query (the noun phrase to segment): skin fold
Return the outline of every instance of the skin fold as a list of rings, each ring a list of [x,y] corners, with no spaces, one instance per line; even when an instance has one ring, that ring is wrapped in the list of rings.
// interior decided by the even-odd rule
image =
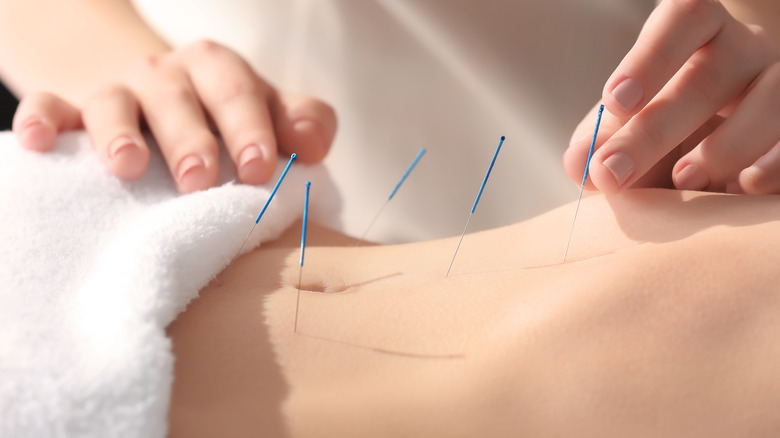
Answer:
[[[240,258],[222,286],[208,285],[169,328],[176,364],[170,419],[172,436],[424,436],[769,436],[779,432],[780,366],[776,334],[780,328],[780,273],[776,270],[780,205],[775,197],[717,195],[654,189],[586,197],[580,209],[567,262],[561,260],[574,209],[573,203],[522,223],[466,236],[450,277],[443,277],[456,243],[455,238],[393,246],[354,247],[354,239],[311,225],[298,309],[298,331],[294,332],[298,277],[299,228],[292,227],[283,237]]]

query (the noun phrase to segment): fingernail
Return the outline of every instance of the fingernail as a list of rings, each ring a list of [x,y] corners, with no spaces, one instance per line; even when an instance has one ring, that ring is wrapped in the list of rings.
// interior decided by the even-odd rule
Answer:
[[[138,144],[129,137],[125,136],[116,139],[109,145],[107,153],[109,159],[113,159],[120,154],[132,153],[134,150],[138,150],[139,148]]]
[[[702,190],[708,187],[710,183],[708,176],[695,164],[688,164],[681,169],[674,177],[675,186],[681,190]]]
[[[185,193],[189,193],[206,188],[205,161],[198,155],[190,155],[182,159],[177,168],[177,178],[179,182],[180,190]]]
[[[107,149],[108,165],[114,174],[124,179],[135,179],[141,176],[145,172],[148,161],[148,151],[144,150],[135,140],[128,136],[121,136],[110,143]]]
[[[31,116],[22,123],[20,135],[24,138],[23,144],[29,148],[40,151],[49,149],[56,140],[56,126],[46,119],[36,116]]]
[[[238,159],[238,165],[240,169],[248,165],[252,162],[263,158],[263,154],[260,147],[256,144],[252,144],[245,147],[240,153]]]
[[[23,122],[21,128],[22,130],[26,130],[30,128],[32,128],[43,125],[49,125],[48,123],[44,122],[44,120],[37,116],[31,116]]]
[[[244,148],[239,155],[238,160],[238,177],[241,182],[249,184],[259,184],[263,182],[267,171],[264,167],[264,163],[269,160],[269,154],[265,145],[252,144]]]
[[[616,152],[603,161],[602,163],[613,175],[619,185],[621,185],[634,173],[634,163],[630,156],[622,152]]]
[[[632,78],[626,78],[614,88],[611,94],[626,112],[632,111],[642,98],[643,92],[641,84],[636,80]]]

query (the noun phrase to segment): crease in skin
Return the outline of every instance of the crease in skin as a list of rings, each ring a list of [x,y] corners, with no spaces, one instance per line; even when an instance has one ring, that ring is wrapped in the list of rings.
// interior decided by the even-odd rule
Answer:
[[[711,230],[713,226],[722,225],[737,227],[756,223],[756,217],[747,220],[717,215],[704,226],[684,223],[689,226],[674,229],[671,237],[658,235],[658,223],[672,215],[680,220],[687,219],[691,216],[705,217],[709,206],[708,202],[711,198],[696,198],[688,199],[684,196],[679,196],[684,208],[678,208],[673,211],[667,207],[654,209],[650,219],[646,215],[638,216],[634,213],[636,204],[640,202],[631,195],[609,197],[607,201],[614,211],[617,205],[629,213],[615,214],[617,225],[634,243],[618,248],[583,257],[554,262],[500,269],[463,272],[449,277],[460,277],[498,273],[538,270],[563,266],[569,266],[618,254],[628,251],[672,242]],[[297,332],[298,335],[325,342],[337,344],[381,354],[414,359],[451,360],[464,359],[466,354],[431,354],[403,351],[361,344],[305,333]],[[307,285],[307,291],[330,293],[360,292],[359,287],[402,275],[403,271],[390,274],[357,283],[328,288],[321,283],[314,285]],[[651,201],[668,195],[668,191],[645,192]],[[756,199],[750,197],[739,204],[749,204]],[[664,226],[665,232],[670,230]]]
[[[296,330],[295,334],[318,340],[337,344],[382,354],[414,359],[450,360],[465,359],[465,354],[461,353],[455,354],[431,354],[408,352],[379,347],[374,347],[306,333]],[[342,294],[347,293],[357,293],[360,287],[378,282],[402,275],[402,271],[390,274],[360,282],[329,289],[321,284],[314,285],[310,284],[301,286],[301,291]],[[495,272],[508,272],[522,270],[531,270],[572,264],[602,257],[620,252],[626,249],[639,247],[645,245],[641,244],[602,253],[593,256],[542,265],[529,266],[512,269],[457,274],[450,277],[480,274]]]
[[[324,285],[320,282],[304,284],[301,284],[300,291],[303,291],[319,293],[338,293],[342,294],[352,289],[358,288],[365,285],[402,275],[402,272],[396,272],[394,273],[352,284],[333,287],[329,287]]]
[[[373,347],[319,336],[305,333],[298,331],[297,335],[303,336],[322,341],[325,341],[342,345],[374,352],[389,355],[415,359],[427,359],[446,360],[465,359],[466,355],[464,353],[450,354],[431,354],[406,352],[378,347]]]
[[[432,354],[408,352],[379,347],[374,347],[311,334],[299,331],[295,331],[296,335],[304,336],[314,339],[351,347],[382,354],[414,359],[424,359],[445,360],[464,359],[466,355],[462,353],[446,354]],[[339,287],[334,290],[328,290],[323,286],[314,286],[308,285],[305,290],[302,285],[301,291],[317,292],[324,293],[337,293],[341,294],[346,293],[351,289],[357,289],[363,286],[384,280],[402,275],[402,271],[393,273],[372,279]]]
[[[297,335],[308,337],[313,339],[337,344],[382,354],[413,359],[422,359],[445,360],[465,359],[465,353],[445,354],[432,354],[408,352],[379,347],[375,347],[306,333],[305,332],[295,331]],[[451,277],[454,277],[495,272],[508,272],[522,270],[531,270],[572,264],[611,255],[628,249],[646,245],[641,244],[602,253],[592,256],[548,264],[529,266],[513,269],[457,274]],[[389,274],[361,282],[343,286],[330,290],[323,286],[315,286],[307,285],[305,289],[301,288],[302,291],[343,294],[351,289],[358,289],[363,286],[381,281],[402,275],[402,271]],[[353,290],[352,294],[359,291]]]

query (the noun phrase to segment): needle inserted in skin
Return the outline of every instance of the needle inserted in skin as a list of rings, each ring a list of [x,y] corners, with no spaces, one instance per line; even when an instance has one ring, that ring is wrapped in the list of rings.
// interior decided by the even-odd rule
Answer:
[[[293,153],[290,158],[279,179],[275,185],[269,197],[263,207],[246,236],[242,244],[226,270],[219,283],[220,287],[222,285],[227,275],[243,249],[255,227],[266,211],[271,201],[279,188],[280,185],[286,176],[292,164],[297,157],[297,153]]]
[[[370,222],[368,226],[360,238],[354,246],[359,246],[364,241],[367,234],[384,209],[391,200],[425,153],[426,153],[426,149],[422,148],[418,154],[414,159],[392,191],[386,200]]]
[[[307,181],[302,223],[301,243],[301,247],[299,263],[299,278],[295,313],[294,332],[297,332],[298,314],[301,290],[302,271],[303,269],[307,230],[307,223],[309,199],[309,195],[311,183]]]
[[[603,103],[599,109],[596,125],[589,151],[586,163],[584,175],[582,180],[581,187],[570,232],[565,251],[563,260],[565,263],[567,256],[569,247],[573,233],[577,216],[589,171],[589,164],[593,154],[597,136],[604,108]]]
[[[462,242],[469,224],[470,220],[474,213],[484,190],[487,181],[493,168],[499,152],[505,139],[505,136],[501,136],[500,141],[493,156],[489,167],[483,180],[473,205],[470,211],[470,213],[461,235],[457,246],[445,276],[447,278],[449,274]]]

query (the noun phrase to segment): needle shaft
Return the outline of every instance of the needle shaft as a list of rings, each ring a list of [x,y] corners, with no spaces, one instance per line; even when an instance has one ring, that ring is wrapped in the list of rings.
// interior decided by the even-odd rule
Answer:
[[[395,186],[385,202],[383,204],[372,219],[362,235],[357,241],[355,245],[356,247],[361,245],[368,233],[387,205],[393,198],[401,186],[426,152],[426,148],[422,148],[414,159],[401,178]]]
[[[292,164],[297,157],[297,154],[293,153],[283,171],[279,179],[276,183],[264,205],[245,238],[235,255],[232,259],[218,284],[220,287],[224,282],[224,281],[247,242],[252,232],[259,221],[266,211],[271,201],[278,190],[280,185],[286,176]]]
[[[563,260],[565,262],[567,258],[568,252],[572,237],[577,216],[581,203],[586,182],[589,172],[589,164],[593,154],[604,107],[603,103],[599,108],[596,125],[595,128],[587,159],[579,195],[571,228],[564,255]]]
[[[500,141],[495,151],[488,169],[483,179],[467,220],[461,235],[453,257],[444,278],[448,277],[462,242],[471,219],[476,209],[493,168],[506,136],[501,136]]]

